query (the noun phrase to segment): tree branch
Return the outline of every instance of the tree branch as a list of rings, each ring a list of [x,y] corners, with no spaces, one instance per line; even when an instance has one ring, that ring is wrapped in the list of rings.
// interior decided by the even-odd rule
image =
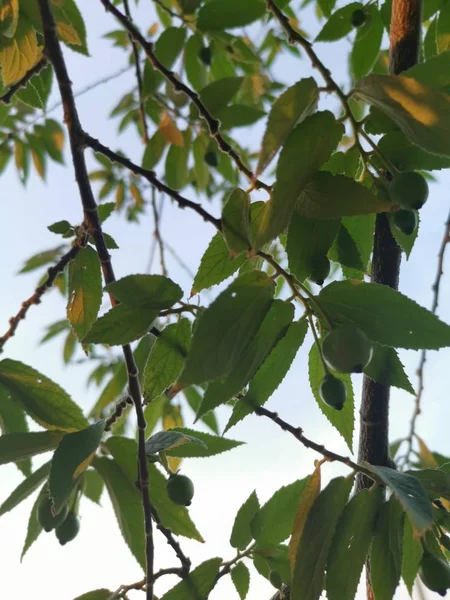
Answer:
[[[45,44],[45,51],[54,68],[64,108],[64,120],[68,129],[73,165],[84,213],[84,223],[87,231],[93,238],[101,262],[105,284],[115,282],[115,277],[109,254],[105,242],[94,196],[90,183],[84,155],[84,137],[76,106],[71,83],[57,34],[56,24],[50,6],[50,0],[37,0],[42,20]],[[153,577],[154,553],[153,532],[151,511],[152,507],[150,502],[147,463],[145,451],[145,434],[146,424],[142,404],[141,394],[137,368],[130,345],[124,345],[123,351],[127,368],[129,391],[134,403],[138,427],[138,469],[144,514],[146,546],[146,576],[149,583],[146,592],[147,600],[153,600]],[[116,304],[115,298],[111,297],[112,305]]]

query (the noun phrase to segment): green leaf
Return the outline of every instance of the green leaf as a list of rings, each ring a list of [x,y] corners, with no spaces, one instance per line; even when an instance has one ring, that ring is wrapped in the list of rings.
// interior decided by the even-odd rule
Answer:
[[[433,57],[437,54],[437,28],[438,18],[435,17],[430,23],[426,31],[423,42],[423,49],[424,59],[428,60]]]
[[[333,9],[334,9],[336,2],[336,0],[318,0],[318,5],[324,17],[329,18]]]
[[[376,5],[368,5],[365,10],[366,18],[365,23],[358,28],[350,57],[351,70],[354,78],[359,79],[371,72],[379,56],[384,29],[382,20]]]
[[[210,434],[186,428],[177,427],[168,431],[170,432],[177,432],[194,438],[197,444],[190,444],[181,446],[173,447],[166,451],[167,456],[181,457],[185,458],[198,457],[203,458],[213,456],[230,450],[243,444],[243,442],[233,440],[219,436],[214,436]]]
[[[250,573],[248,569],[245,564],[241,561],[232,569],[231,574],[231,578],[241,600],[245,600],[249,589],[250,581]]]
[[[29,429],[24,410],[21,405],[13,400],[7,390],[0,386],[0,429],[3,434],[14,433],[26,433]],[[27,458],[16,463],[16,465],[27,478],[31,473],[31,459]]]
[[[341,139],[344,131],[343,125],[336,120],[330,111],[323,111],[308,117],[293,130],[284,143],[277,166],[276,179],[271,198],[265,205],[264,210],[258,230],[253,240],[253,247],[257,249],[283,232],[288,225],[295,207],[305,188],[317,170],[329,157]]]
[[[378,475],[386,485],[390,487],[393,492],[400,502],[410,519],[416,530],[420,533],[432,526],[432,505],[421,483],[415,475],[402,473],[387,467],[369,465],[368,468]]]
[[[391,233],[393,237],[399,246],[405,253],[407,260],[409,259],[411,253],[418,235],[420,227],[420,214],[418,214],[418,225],[412,234],[408,235],[399,230],[395,225],[394,220],[394,214],[390,214],[388,217]]]
[[[436,39],[438,55],[439,54],[450,50],[450,7],[445,3],[440,10],[437,22]]]
[[[166,68],[170,70],[183,48],[186,32],[186,28],[166,27],[159,37],[155,44],[155,55]],[[150,96],[156,92],[158,88],[164,80],[163,76],[153,68],[152,64],[147,60],[145,64],[143,76],[143,90],[146,97]]]
[[[278,343],[264,362],[251,381],[247,394],[235,404],[232,414],[226,426],[224,433],[248,415],[253,412],[253,406],[262,406],[276,390],[282,382],[288,371],[297,353],[305,338],[308,329],[306,321],[296,321],[289,326],[286,334]]]
[[[2,4],[2,9],[0,15],[0,33],[4,36],[8,38],[13,38],[17,27],[19,16],[19,0],[5,0]]]
[[[72,431],[80,429],[86,426],[87,422],[83,415],[80,407],[72,401],[68,394],[58,385],[37,371],[21,362],[10,359],[0,360],[0,385],[4,386],[10,393],[14,401],[20,401],[28,415],[33,418],[36,422],[47,429],[57,429],[65,431]]]
[[[351,452],[353,451],[354,415],[354,397],[351,379],[349,375],[338,373],[333,373],[334,376],[340,379],[345,383],[347,391],[347,396],[343,407],[340,411],[324,403],[320,396],[319,389],[325,374],[322,362],[315,342],[311,348],[309,355],[309,381],[313,395],[321,411],[342,436],[346,442]]]
[[[40,486],[43,481],[47,478],[50,468],[50,462],[47,462],[38,469],[19,484],[17,487],[2,504],[0,507],[0,516],[8,512],[16,507]]]
[[[371,579],[374,595],[377,600],[392,600],[400,579],[402,562],[402,547],[404,512],[394,496],[392,496],[388,502],[382,506],[377,524],[370,557]]]
[[[28,521],[27,532],[26,537],[21,555],[21,561],[22,561],[26,553],[34,542],[36,541],[43,529],[38,519],[37,514],[38,508],[43,499],[47,496],[47,486],[48,485],[44,484],[39,493],[31,510],[30,516]]]
[[[253,538],[251,529],[251,525],[253,518],[260,509],[259,501],[255,491],[253,491],[249,497],[239,509],[236,515],[231,533],[230,542],[231,546],[240,550],[244,550],[249,545]]]
[[[159,128],[152,137],[147,144],[143,157],[142,162],[142,167],[149,170],[153,169],[159,162],[161,158],[167,143],[166,139]]]
[[[167,277],[160,275],[139,275],[126,276],[106,286],[104,288],[118,300],[128,306],[139,309],[157,309],[161,310],[170,308],[174,304],[182,298],[183,293],[180,287]]]
[[[67,317],[79,340],[83,339],[97,318],[102,299],[102,282],[101,267],[97,252],[92,247],[87,247],[80,250],[74,260],[69,263],[69,298],[67,308]]]
[[[51,468],[49,480],[49,489],[50,493],[56,513],[58,513],[67,502],[74,488],[83,472],[87,469],[95,454],[102,438],[105,428],[105,420],[103,419],[78,432],[66,434],[61,441],[54,454],[51,464]]]
[[[316,81],[312,78],[303,79],[286,89],[276,100],[273,104],[268,119],[267,126],[262,143],[256,174],[259,175],[269,164],[296,125],[301,122],[315,111],[318,103],[319,92]]]
[[[36,269],[40,267],[57,261],[60,257],[66,246],[61,245],[54,248],[41,252],[33,256],[26,261],[21,269],[18,273],[26,273]]]
[[[375,225],[375,215],[371,214],[351,217],[345,217],[342,219],[342,223],[345,227],[356,244],[362,262],[366,270],[372,252],[373,242],[373,236]]]
[[[74,0],[64,0],[64,3],[56,2],[52,3],[52,10],[57,26],[59,38],[69,47],[73,50],[82,54],[89,56],[87,45],[85,25],[81,14]]]
[[[84,473],[83,478],[84,482],[83,493],[87,497],[93,502],[100,505],[100,500],[103,492],[104,486],[103,481],[97,471],[90,469]]]
[[[226,377],[216,380],[209,384],[200,407],[197,412],[196,420],[209,411],[226,402],[239,393],[254,375],[281,338],[285,335],[294,316],[294,306],[290,303],[279,300],[274,300],[259,329],[250,343],[240,361],[237,365]]]
[[[450,83],[450,76],[448,71],[450,64],[450,52],[443,52],[438,55],[428,59],[413,66],[403,73],[405,76],[414,78],[421,83],[437,90],[446,91],[446,89]]]
[[[340,226],[340,219],[331,220],[308,219],[295,212],[293,215],[288,228],[286,250],[288,257],[289,270],[296,276],[299,281],[303,281],[311,275],[315,260],[319,257],[325,256],[332,245]]]
[[[194,279],[191,293],[191,297],[203,290],[220,283],[235,273],[245,261],[246,257],[243,255],[238,256],[233,259],[230,257],[230,253],[223,237],[219,232],[212,239],[201,260],[200,266]]]
[[[26,104],[34,108],[45,110],[52,86],[53,72],[51,67],[49,64],[37,74],[32,77],[24,88],[17,90],[16,97]]]
[[[450,156],[450,97],[422,84],[411,78],[398,75],[371,75],[357,82],[353,92],[358,98],[379,108],[394,121],[411,141],[427,151],[439,155]]]
[[[395,167],[402,171],[417,170],[438,170],[450,167],[450,158],[428,153],[410,142],[403,132],[399,131],[391,131],[382,137],[378,143],[379,148],[385,157],[393,163]]]
[[[162,451],[167,451],[171,449],[176,448],[181,445],[192,443],[197,444],[207,449],[207,445],[199,438],[188,434],[183,431],[169,430],[165,430],[156,433],[146,440],[145,447],[146,454],[147,456],[158,453]]]
[[[339,477],[331,480],[327,487],[321,492],[310,510],[305,525],[297,550],[296,560],[292,577],[291,600],[318,600],[324,587],[325,571],[325,564],[337,522],[347,502],[353,483],[353,478]]]
[[[142,568],[145,569],[146,560],[145,557],[145,547],[144,522],[141,496],[135,484],[132,483],[124,473],[117,462],[108,458],[96,456],[94,459],[93,465],[102,477],[108,490],[118,524],[125,541],[134,557]]]
[[[106,589],[102,588],[88,592],[74,599],[75,600],[108,600],[114,593]]]
[[[387,386],[393,386],[404,390],[415,395],[415,391],[410,382],[404,370],[403,364],[401,362],[396,351],[392,348],[384,346],[378,344],[374,344],[372,358],[370,362],[364,370],[364,374],[371,378],[372,380]]]
[[[327,219],[335,219],[343,217],[390,211],[393,207],[392,203],[387,202],[376,196],[367,188],[355,181],[342,175],[333,175],[327,172],[319,172],[313,178],[311,182],[306,185],[299,195],[295,210],[306,218]]]
[[[193,336],[191,348],[180,381],[184,386],[209,380],[225,375],[238,365],[251,340],[258,330],[271,304],[274,291],[274,283],[264,272],[254,271],[240,276],[205,310],[199,318]]]
[[[221,30],[231,28],[242,27],[249,24],[263,16],[266,10],[265,3],[261,0],[247,0],[243,2],[240,0],[227,0],[227,3],[220,0],[212,0],[203,5],[198,14],[197,26],[200,30],[207,31]]]
[[[353,600],[356,595],[358,585],[369,548],[376,523],[378,511],[382,502],[383,492],[380,487],[365,489],[358,492],[345,507],[338,522],[328,555],[326,580],[327,598],[331,600]]]
[[[170,529],[174,535],[180,535],[203,542],[203,539],[192,521],[186,508],[175,504],[168,497],[166,488],[167,484],[166,479],[154,465],[148,463],[150,501],[155,508],[163,524]],[[142,499],[136,487],[135,483],[137,479],[137,443],[133,440],[122,437],[114,436],[107,440],[106,444],[118,465],[127,478],[130,485],[138,494],[140,506],[142,506]]]
[[[281,488],[275,492],[271,498],[266,502],[254,516],[250,526],[253,537],[260,547],[269,546],[274,546],[288,538],[292,531],[295,516],[299,498],[308,481],[309,476]]]
[[[332,320],[338,323],[354,323],[363,330],[370,339],[383,345],[411,349],[436,349],[450,345],[450,326],[441,321],[429,311],[402,294],[384,285],[349,280],[342,282],[334,282],[323,289],[317,298],[321,306]]]
[[[61,221],[56,222],[46,228],[53,233],[63,235],[69,232],[72,227],[70,223],[69,222],[65,220],[61,220]]]
[[[119,304],[100,317],[94,324],[82,342],[86,344],[92,343],[97,344],[120,345],[128,344],[142,337],[147,334],[160,312],[158,308],[148,309],[131,307],[125,304]]]
[[[318,35],[315,41],[329,42],[338,40],[344,37],[350,33],[352,29],[351,17],[353,12],[356,10],[363,10],[364,6],[358,2],[353,2],[338,10],[331,15]]]
[[[254,107],[243,104],[232,104],[221,109],[216,115],[220,122],[223,129],[230,129],[238,127],[243,127],[251,125],[265,116],[265,112]]]
[[[202,401],[203,397],[195,387],[184,388],[183,392],[188,403],[195,415],[199,408]],[[217,420],[216,416],[212,410],[200,419],[214,434],[219,435],[219,429]]]
[[[226,202],[222,211],[222,228],[224,237],[231,255],[234,258],[242,252],[247,250],[251,247],[250,236],[250,197],[248,193],[238,188],[231,193]]]
[[[191,325],[188,319],[182,319],[179,321],[169,325],[162,330],[151,350],[146,363],[145,367],[143,383],[143,395],[146,402],[150,402],[154,398],[163,393],[170,385],[174,383],[181,372],[189,349],[191,337]]]
[[[198,91],[205,87],[207,80],[207,70],[204,64],[199,57],[199,53],[203,46],[203,44],[199,35],[193,35],[188,40],[185,46],[184,53],[184,63],[187,80],[194,90]]]
[[[420,483],[428,495],[430,499],[438,497],[443,497],[450,500],[450,473],[444,470],[427,468],[421,470],[407,471],[407,474],[419,480]]]
[[[191,133],[189,129],[183,132],[184,145],[180,146],[173,144],[171,145],[167,154],[165,165],[165,177],[167,185],[173,189],[178,190],[183,188],[188,183],[188,161],[191,148]]]
[[[215,583],[222,560],[221,558],[212,558],[202,563],[192,571],[190,573],[189,580],[182,580],[162,596],[160,600],[198,600],[198,598],[207,598]]]
[[[57,431],[43,431],[39,432],[17,433],[3,434],[0,438],[0,464],[6,464],[10,462],[20,461],[29,457],[46,452],[56,447],[63,436],[63,432]]]
[[[404,524],[402,555],[402,566],[401,575],[408,589],[410,595],[412,598],[412,590],[418,571],[423,552],[422,545],[419,539],[416,539],[413,527],[409,519],[405,519]]]
[[[224,77],[209,84],[200,91],[200,99],[208,111],[214,115],[215,115],[222,109],[227,106],[239,90],[243,81],[243,77]]]
[[[339,263],[345,268],[363,272],[365,271],[365,266],[362,261],[356,244],[346,227],[342,224],[339,229],[338,234],[329,253],[329,258],[334,261]]]
[[[358,148],[354,146],[345,152],[338,151],[333,154],[327,162],[323,165],[321,170],[327,171],[334,175],[340,174],[350,178],[354,178],[356,177],[360,167],[360,156]]]

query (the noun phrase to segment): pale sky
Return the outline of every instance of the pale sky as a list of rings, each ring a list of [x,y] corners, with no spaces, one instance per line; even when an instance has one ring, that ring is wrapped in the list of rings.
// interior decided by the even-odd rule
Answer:
[[[122,540],[107,494],[103,494],[101,508],[84,499],[81,505],[81,531],[75,541],[61,548],[53,534],[42,534],[20,563],[29,514],[35,495],[0,519],[0,555],[2,567],[2,598],[33,598],[49,600],[71,600],[84,592],[103,587],[113,590],[142,578],[142,572]],[[206,541],[204,545],[180,537],[182,547],[195,565],[217,555],[229,561],[235,554],[228,542],[236,511],[254,489],[263,503],[280,487],[312,473],[314,459],[321,458],[270,422],[252,415],[231,430],[226,436],[248,443],[228,453],[207,459],[191,459],[183,463],[183,470],[194,482],[196,490],[190,513]],[[8,320],[32,292],[40,274],[16,275],[25,259],[37,252],[57,245],[60,239],[46,229],[49,224],[64,219],[76,224],[83,215],[68,154],[66,167],[49,163],[46,185],[33,172],[25,189],[20,183],[12,165],[2,175],[3,198],[0,204],[0,221],[4,226],[0,242],[0,279],[4,285],[0,310],[0,331],[6,330]],[[88,411],[97,397],[98,389],[85,387],[89,365],[62,365],[62,337],[41,347],[39,343],[47,324],[65,317],[65,302],[56,290],[45,296],[41,305],[32,307],[13,340],[8,342],[3,356],[26,362],[63,386],[77,403]],[[422,223],[419,238],[409,261],[403,263],[400,290],[427,308],[432,304],[431,286],[435,277],[437,255],[449,206],[449,175],[435,172],[439,184],[431,184],[431,197],[421,212]],[[302,426],[307,436],[346,456],[346,444],[324,418],[310,392],[306,368],[311,339],[306,340],[285,380],[267,405],[291,423]],[[78,0],[87,23],[90,59],[64,49],[75,91],[126,65],[126,57],[100,36],[117,26],[97,0]],[[81,123],[90,134],[116,149],[120,148],[140,164],[144,148],[131,129],[119,137],[115,123],[105,117],[134,82],[132,70],[108,84],[103,85],[78,98]],[[447,424],[450,416],[445,371],[449,365],[450,351],[430,352],[425,374],[424,411],[418,422],[418,432],[432,449],[449,456]],[[195,273],[206,245],[214,234],[213,228],[188,210],[181,212],[166,199],[161,232]],[[114,216],[108,220],[106,231],[115,237],[120,249],[113,251],[113,262],[117,277],[146,271],[153,230],[150,210],[139,226]],[[391,405],[391,440],[407,435],[414,397],[394,388]],[[317,46],[318,52],[339,82],[346,82],[345,43]],[[312,73],[306,58],[289,57],[272,71],[288,85]],[[14,464],[1,467],[0,504],[23,479]],[[274,590],[253,568],[248,600],[269,599]],[[177,566],[177,560],[163,538],[156,534],[156,568]],[[169,275],[189,293],[191,280],[167,253]],[[444,277],[438,314],[450,323],[450,282]],[[153,6],[149,0],[141,0],[137,21],[144,31],[152,22]],[[407,372],[415,387],[418,352],[400,352]],[[238,596],[228,577],[212,593],[213,600],[222,600]],[[324,480],[349,470],[339,465],[326,465],[323,470]],[[314,34],[319,30],[308,10],[301,27]],[[251,136],[257,148],[263,133],[264,120],[252,129]],[[157,596],[177,581],[166,577],[156,585]],[[224,408],[218,411],[221,427],[226,423],[229,410]],[[192,426],[192,412],[185,410],[186,426]],[[360,377],[353,378],[359,404]],[[219,204],[215,201],[208,209],[219,216]],[[395,599],[407,599],[407,592],[400,589]],[[212,295],[201,294],[201,302],[207,305]],[[55,84],[49,106],[58,98]],[[49,455],[33,460],[38,467]],[[62,110],[58,109],[51,116],[60,119]],[[131,598],[143,597],[141,592],[129,594]],[[184,193],[195,200],[192,188]],[[160,266],[154,260],[154,273]],[[449,270],[449,257],[444,268]]]

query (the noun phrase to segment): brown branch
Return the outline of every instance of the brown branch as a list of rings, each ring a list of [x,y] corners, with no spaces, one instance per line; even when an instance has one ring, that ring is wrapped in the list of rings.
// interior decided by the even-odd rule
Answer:
[[[75,176],[79,191],[84,213],[84,222],[87,232],[92,236],[101,262],[105,284],[115,282],[115,277],[108,250],[106,246],[93,193],[90,182],[84,154],[84,137],[76,106],[71,83],[65,61],[57,35],[56,24],[50,6],[50,0],[38,0],[39,9],[42,19],[46,53],[53,66],[64,108],[64,120],[68,131]],[[146,424],[143,409],[137,369],[130,345],[124,345],[123,351],[127,368],[129,391],[134,403],[137,418],[138,432],[138,469],[144,516],[146,545],[146,576],[149,583],[146,592],[147,600],[153,600],[153,579],[154,551],[152,518],[151,513],[152,509],[149,492],[147,461],[145,451],[145,434]],[[112,305],[116,304],[115,298],[111,297]]]
[[[143,81],[140,62],[139,59],[139,53],[138,46],[133,38],[129,33],[129,39],[132,47],[135,65],[135,70],[137,83],[138,93],[139,112],[143,130],[143,140],[146,145],[149,140],[148,130],[143,95]],[[126,16],[129,22],[132,23],[132,19],[128,0],[123,0],[124,8]]]
[[[426,361],[427,354],[426,350],[422,350],[417,372],[418,378],[418,384],[412,417],[411,418],[409,434],[406,440],[407,447],[403,459],[403,465],[406,466],[410,464],[410,458],[412,451],[413,441],[415,434],[416,422],[418,417],[421,413],[421,401],[424,388],[424,368]],[[441,280],[444,273],[443,266],[445,253],[447,246],[450,242],[450,212],[445,223],[445,228],[438,256],[436,277],[432,287],[433,297],[431,312],[435,314],[438,307],[440,287]]]
[[[159,249],[161,269],[163,275],[167,277],[167,270],[165,262],[164,245],[160,231],[160,216],[156,204],[155,192],[155,188],[153,185],[151,195],[151,203],[154,221],[154,237],[157,243]]]
[[[206,122],[211,136],[215,138],[221,151],[229,155],[239,169],[249,180],[254,188],[258,189],[262,188],[270,192],[272,187],[257,179],[255,174],[245,165],[238,154],[224,138],[220,131],[220,121],[214,118],[203,103],[197,93],[179,80],[172,71],[168,69],[159,61],[154,52],[153,43],[147,41],[137,28],[130,23],[124,14],[119,11],[109,0],[100,0],[107,11],[111,12],[114,16],[123,26],[133,38],[143,48],[148,59],[151,63],[155,70],[161,73],[174,87],[179,92],[186,94],[197,108],[200,114]]]
[[[180,193],[161,182],[156,176],[154,172],[139,166],[124,156],[113,151],[102,143],[85,132],[81,132],[85,144],[94,150],[108,157],[111,161],[122,165],[135,174],[143,177],[153,186],[161,192],[167,195],[177,202],[180,208],[189,208],[195,211],[206,221],[212,223],[216,229],[221,230],[221,220],[214,217],[199,204],[185,198]]]
[[[8,91],[4,95],[0,97],[0,102],[7,104],[11,102],[14,95],[18,90],[25,87],[33,76],[37,74],[48,64],[47,59],[43,57],[18,81],[11,86]]]
[[[70,249],[67,253],[62,256],[56,264],[48,269],[48,277],[42,284],[38,286],[30,297],[22,303],[21,308],[16,315],[10,318],[9,323],[10,327],[0,339],[0,355],[3,351],[4,346],[9,339],[14,336],[17,328],[21,320],[25,319],[28,311],[31,306],[40,304],[42,297],[46,291],[52,287],[58,274],[64,271],[69,262],[74,259],[80,250],[85,244],[85,240],[78,243]]]

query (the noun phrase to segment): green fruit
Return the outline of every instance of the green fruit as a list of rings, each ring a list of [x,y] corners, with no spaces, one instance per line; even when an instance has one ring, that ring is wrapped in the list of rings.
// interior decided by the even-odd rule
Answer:
[[[450,568],[446,561],[435,556],[428,552],[423,555],[419,570],[420,577],[425,586],[443,596],[445,596],[448,588],[450,588]]]
[[[66,518],[68,514],[68,509],[67,505],[63,507],[59,513],[53,516],[52,508],[53,504],[50,497],[46,497],[41,503],[38,508],[38,520],[44,531],[49,532],[56,527],[62,523]]]
[[[316,256],[313,260],[311,273],[309,279],[318,285],[323,285],[324,281],[328,276],[330,272],[330,261],[326,256],[322,255],[320,256]]]
[[[219,162],[217,154],[215,151],[208,151],[204,156],[205,161],[209,166],[216,167],[218,166]]]
[[[167,482],[167,492],[170,499],[176,504],[186,506],[190,506],[194,493],[194,486],[192,481],[186,476],[176,474],[178,475],[172,475]]]
[[[279,572],[275,571],[270,571],[269,576],[269,580],[272,585],[277,589],[281,589],[283,585],[282,577],[281,576]]]
[[[361,373],[372,357],[373,345],[364,332],[352,324],[346,324],[333,329],[323,340],[322,348],[323,356],[328,366],[334,370],[345,373]]]
[[[80,522],[76,514],[72,511],[70,511],[67,516],[65,520],[61,524],[56,527],[55,532],[58,539],[61,545],[71,541],[76,537],[79,531],[80,527]]]
[[[353,27],[357,28],[364,24],[366,21],[366,16],[365,12],[361,9],[357,9],[352,13],[351,18],[351,23]]]
[[[344,382],[330,374],[327,374],[320,385],[319,392],[321,398],[325,404],[338,410],[342,410],[346,397],[346,387]]]
[[[392,201],[398,203],[402,208],[418,210],[424,205],[428,197],[428,185],[424,177],[418,173],[414,172],[403,172],[395,176],[389,186],[389,194]]]
[[[211,65],[212,57],[212,52],[210,47],[204,47],[200,49],[199,53],[199,57],[202,62],[207,66]]]
[[[394,224],[397,229],[403,233],[407,235],[411,235],[416,228],[418,223],[418,219],[416,211],[412,210],[406,210],[404,209],[394,213],[393,218]]]

